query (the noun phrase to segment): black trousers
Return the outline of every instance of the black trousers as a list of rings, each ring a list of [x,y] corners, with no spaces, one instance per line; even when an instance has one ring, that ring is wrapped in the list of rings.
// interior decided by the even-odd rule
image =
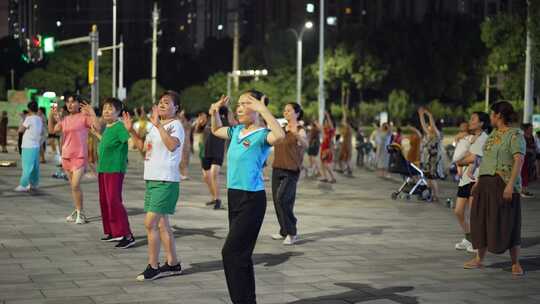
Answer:
[[[228,288],[231,299],[234,304],[256,304],[255,283],[254,269],[252,260],[252,256],[259,232],[263,222],[267,204],[265,191],[251,192],[232,189],[228,189],[228,202],[229,232],[222,250],[223,264]]]
[[[297,220],[294,214],[294,208],[297,184],[299,177],[299,172],[289,170],[274,168],[272,172],[272,190],[274,205],[280,228],[280,233],[282,236],[293,235],[297,235],[297,230],[296,226]]]

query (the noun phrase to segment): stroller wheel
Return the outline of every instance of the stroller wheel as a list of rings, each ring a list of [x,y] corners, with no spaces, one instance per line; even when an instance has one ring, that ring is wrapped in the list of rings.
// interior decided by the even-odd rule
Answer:
[[[409,201],[411,200],[411,195],[410,194],[406,194],[405,197],[406,200]]]
[[[392,200],[396,200],[398,197],[398,193],[397,192],[393,192],[391,195]]]
[[[421,195],[422,195],[422,199],[426,201],[431,201],[432,199],[431,191],[430,191],[427,189],[423,191]]]

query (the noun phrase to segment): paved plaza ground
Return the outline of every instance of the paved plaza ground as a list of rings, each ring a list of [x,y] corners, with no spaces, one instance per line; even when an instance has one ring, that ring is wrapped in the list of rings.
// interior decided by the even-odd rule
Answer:
[[[522,278],[511,278],[508,255],[497,256],[489,255],[484,270],[463,270],[462,264],[473,256],[453,249],[462,236],[452,212],[445,205],[391,200],[390,193],[398,187],[398,181],[377,178],[372,172],[357,170],[354,179],[340,176],[336,185],[320,185],[317,181],[302,179],[299,183],[296,208],[302,241],[298,245],[286,247],[268,237],[279,229],[268,190],[269,202],[265,220],[254,254],[258,302],[295,304],[410,303],[540,303],[540,193],[538,183],[533,188],[537,198],[523,201],[522,260],[527,275]],[[114,244],[98,241],[102,234],[96,180],[84,179],[85,209],[92,222],[85,225],[68,224],[63,219],[73,210],[67,182],[51,178],[54,167],[50,163],[42,166],[42,188],[34,194],[19,194],[12,191],[21,173],[19,168],[0,168],[0,304],[75,303],[154,303],[221,304],[230,303],[221,262],[221,250],[227,231],[227,214],[225,210],[214,211],[204,205],[209,199],[206,188],[201,182],[198,163],[193,163],[190,169],[192,180],[181,183],[181,195],[176,214],[172,217],[178,252],[185,270],[185,275],[148,282],[138,282],[134,279],[146,266],[147,250],[144,227],[142,166],[137,154],[132,152],[130,167],[125,181],[124,200],[130,216],[130,223],[138,242],[134,249],[114,249]],[[445,182],[443,188],[445,196],[453,196],[456,187]],[[0,159],[17,159],[16,154],[0,155]]]

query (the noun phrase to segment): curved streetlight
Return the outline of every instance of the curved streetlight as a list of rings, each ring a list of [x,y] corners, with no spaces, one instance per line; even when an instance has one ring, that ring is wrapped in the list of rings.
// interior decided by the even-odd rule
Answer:
[[[307,21],[299,32],[294,29],[289,29],[295,36],[297,40],[297,90],[296,103],[301,104],[302,77],[302,41],[305,31],[313,28],[313,24],[311,21]]]

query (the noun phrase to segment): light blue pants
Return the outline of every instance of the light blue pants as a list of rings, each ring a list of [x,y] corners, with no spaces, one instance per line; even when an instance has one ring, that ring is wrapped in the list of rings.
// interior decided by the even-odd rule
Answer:
[[[20,186],[25,187],[29,185],[38,186],[39,182],[39,177],[40,173],[39,168],[40,163],[39,160],[39,154],[40,148],[22,148],[21,158],[22,164],[22,175],[20,181]]]

